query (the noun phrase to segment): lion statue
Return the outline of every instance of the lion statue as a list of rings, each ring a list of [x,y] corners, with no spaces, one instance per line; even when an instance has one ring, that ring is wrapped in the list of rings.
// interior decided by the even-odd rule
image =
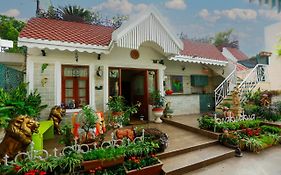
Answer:
[[[10,121],[8,126],[6,129],[6,133],[0,145],[0,156],[1,160],[5,155],[8,155],[10,160],[12,160],[18,153],[19,152],[25,152],[27,148],[32,141],[32,134],[38,132],[39,124],[40,123],[36,121],[32,118],[28,116],[24,115],[20,115]]]
[[[59,125],[62,120],[63,116],[65,116],[66,110],[60,106],[56,106],[52,107],[49,115],[49,119],[47,120],[53,120],[55,133],[59,135],[61,134],[61,130]]]
[[[135,133],[134,128],[130,128],[132,129],[117,129],[116,132],[116,138],[122,140],[124,138],[129,138],[132,142],[135,138]]]

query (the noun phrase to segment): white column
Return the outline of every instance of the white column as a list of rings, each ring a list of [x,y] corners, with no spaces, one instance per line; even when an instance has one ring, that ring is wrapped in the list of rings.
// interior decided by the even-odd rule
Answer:
[[[158,72],[158,80],[159,84],[158,82],[158,88],[161,94],[164,95],[164,88],[163,84],[164,78],[164,69],[159,69]]]
[[[107,111],[107,105],[106,105],[108,102],[108,87],[109,89],[108,85],[109,87],[108,80],[108,66],[104,66],[103,73],[104,77],[103,81],[104,80],[103,84],[104,90],[104,112]]]
[[[31,93],[34,89],[34,62],[30,59],[27,58],[26,67],[26,80],[29,84],[28,87],[28,92]]]
[[[61,98],[62,91],[62,87],[61,83],[62,79],[60,78],[62,78],[61,71],[61,63],[57,61],[56,63],[55,61],[55,72],[54,77],[55,83],[54,81],[55,89],[55,101],[56,105],[60,105],[62,101]]]
[[[95,68],[95,67],[92,63],[90,66],[89,64],[89,86],[90,84],[89,89],[89,105],[93,107],[93,109],[97,110],[96,109],[95,98],[95,71],[96,73]]]

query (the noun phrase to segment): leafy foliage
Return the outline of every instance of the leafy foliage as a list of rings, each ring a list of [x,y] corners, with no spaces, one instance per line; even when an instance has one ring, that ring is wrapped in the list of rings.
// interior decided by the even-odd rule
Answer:
[[[4,15],[0,15],[0,38],[4,39],[11,40],[15,43],[14,44],[13,48],[8,49],[8,52],[17,53],[24,53],[25,51],[25,49],[21,47],[18,47],[17,44],[19,33],[23,28],[25,25],[25,23],[21,21],[17,20],[13,17],[8,17]]]
[[[124,162],[124,166],[130,171],[131,170],[137,169],[138,170],[144,167],[154,165],[159,163],[159,159],[154,155],[148,155],[144,157],[136,157],[134,156],[130,158]]]
[[[72,6],[73,5],[70,5],[66,6],[57,8],[53,6],[50,6],[46,12],[42,11],[38,14],[39,17],[52,19],[56,19],[61,20],[78,22],[91,24],[102,25],[111,27],[115,28],[119,28],[122,24],[124,21],[128,20],[128,16],[117,15],[112,17],[112,19],[108,19],[106,16],[105,18],[98,12],[93,12],[76,5]]]
[[[74,142],[74,136],[72,132],[72,125],[67,123],[67,124],[62,125],[61,129],[61,133],[62,137],[61,137],[59,142],[65,144],[63,145],[69,146],[73,144]]]
[[[116,148],[112,147],[106,148],[101,148],[95,149],[83,154],[83,158],[85,161],[92,160],[97,160],[101,159],[102,160],[111,160],[116,159],[124,155],[126,148],[122,146]]]
[[[95,128],[98,118],[96,111],[88,105],[82,107],[82,111],[80,113],[79,111],[78,117],[81,127],[86,133],[86,138],[88,134],[88,133],[91,128]]]
[[[223,32],[219,32],[215,34],[215,36],[211,39],[213,40],[213,44],[218,47],[222,46],[226,47],[230,47],[237,48],[239,47],[238,41],[236,40],[231,40],[231,36],[233,32],[233,29],[229,29],[229,30]]]
[[[152,92],[151,95],[151,100],[152,104],[155,108],[159,108],[164,107],[165,103],[165,97],[161,95],[161,94],[159,90],[156,90]]]
[[[281,128],[276,127],[272,126],[265,125],[261,126],[262,132],[265,133],[277,134],[280,135],[281,133]]]
[[[215,119],[212,117],[207,116],[203,116],[198,119],[199,125],[200,128],[203,129],[209,130],[217,132],[221,132],[225,130],[236,130],[246,128],[257,128],[261,124],[261,120],[248,120],[235,122],[231,122],[215,123]]]
[[[27,115],[31,117],[38,118],[39,115],[42,110],[48,106],[46,105],[42,105],[41,102],[41,97],[39,93],[35,90],[35,91],[29,94],[28,95],[27,88],[27,83],[23,83],[18,86],[18,87],[7,92],[3,90],[5,89],[0,88],[0,115],[1,115],[0,119],[0,123],[2,127],[6,127],[9,121],[10,120],[19,115]]]

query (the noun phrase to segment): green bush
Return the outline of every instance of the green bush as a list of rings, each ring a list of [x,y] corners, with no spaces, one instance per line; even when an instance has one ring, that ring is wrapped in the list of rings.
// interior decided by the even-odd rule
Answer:
[[[262,132],[265,133],[277,134],[280,135],[281,133],[281,129],[277,127],[265,125],[263,125],[262,127],[261,125]]]
[[[246,115],[258,114],[260,109],[260,106],[253,104],[245,104],[243,107],[244,111]]]
[[[203,116],[198,119],[200,129],[204,129],[217,132],[221,132],[224,130],[237,130],[245,128],[256,128],[260,126],[261,120],[249,120],[234,122],[228,122],[220,123],[215,123],[215,119],[212,117],[207,116]]]
[[[100,159],[105,160],[110,160],[115,159],[119,157],[124,156],[124,155],[126,148],[121,146],[117,148],[112,147],[108,148],[100,148],[92,150],[83,154],[83,160],[87,161],[90,160],[96,160]]]
[[[199,128],[209,130],[214,130],[215,125],[215,121],[213,117],[203,116],[197,119],[199,123]]]

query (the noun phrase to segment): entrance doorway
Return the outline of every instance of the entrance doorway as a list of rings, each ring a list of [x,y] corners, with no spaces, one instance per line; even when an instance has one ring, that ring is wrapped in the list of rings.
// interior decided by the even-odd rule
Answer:
[[[133,115],[132,117],[136,119],[140,119],[138,118],[143,115],[145,120],[148,120],[148,109],[149,99],[150,93],[154,91],[156,89],[157,85],[157,71],[155,70],[141,69],[119,68],[110,68],[109,71],[109,95],[112,96],[120,95],[124,97],[127,105],[133,105],[137,103],[137,102],[141,102],[141,105],[139,109],[137,114]]]

